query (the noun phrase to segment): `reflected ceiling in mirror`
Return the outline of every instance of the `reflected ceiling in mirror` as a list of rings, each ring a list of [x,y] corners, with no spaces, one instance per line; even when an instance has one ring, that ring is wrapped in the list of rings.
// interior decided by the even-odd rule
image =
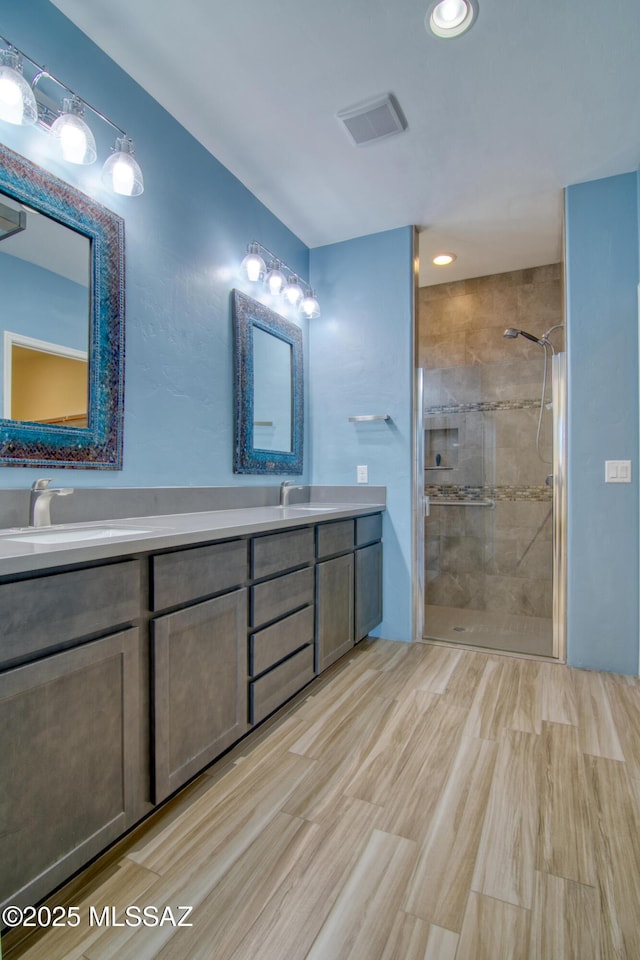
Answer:
[[[124,224],[120,217],[34,164],[0,145],[0,214],[4,208],[9,225],[15,211],[24,219],[23,228],[11,236],[0,230],[0,281],[3,289],[2,376],[3,418],[0,422],[0,464],[121,469],[124,379]]]
[[[301,474],[303,467],[303,362],[301,329],[236,289],[232,296],[234,337],[235,401],[234,472],[256,474]]]

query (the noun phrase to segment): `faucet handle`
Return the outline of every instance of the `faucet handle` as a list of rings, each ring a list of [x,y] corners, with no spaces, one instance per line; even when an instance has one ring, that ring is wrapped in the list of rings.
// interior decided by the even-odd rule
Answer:
[[[47,489],[51,482],[51,478],[39,478],[34,481],[31,487],[32,491],[41,491]]]

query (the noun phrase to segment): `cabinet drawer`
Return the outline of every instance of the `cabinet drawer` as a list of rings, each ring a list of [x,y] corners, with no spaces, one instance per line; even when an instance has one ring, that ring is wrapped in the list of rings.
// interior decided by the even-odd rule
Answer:
[[[136,560],[94,567],[0,585],[0,661],[6,664],[41,652],[136,620],[140,613],[140,563]]]
[[[243,584],[247,577],[247,542],[242,540],[211,544],[152,557],[152,611],[190,602],[212,594],[232,589]]]
[[[354,520],[346,520],[322,524],[317,527],[317,558],[321,559],[333,555],[347,552],[353,549],[354,543]]]
[[[314,543],[313,528],[309,527],[301,529],[254,538],[252,542],[252,579],[260,579],[299,566],[314,562]]]
[[[249,669],[250,675],[254,676],[261,673],[277,662],[304,645],[313,643],[314,637],[314,606],[309,606],[251,636],[249,645],[250,663]]]
[[[314,579],[313,568],[308,568],[279,577],[253,587],[251,593],[251,626],[255,627],[293,611],[302,606],[313,603],[314,595]]]
[[[314,649],[312,645],[303,649],[259,679],[250,683],[250,722],[255,724],[262,720],[305,686],[314,676]]]
[[[378,513],[373,515],[356,518],[356,545],[358,546],[382,539],[382,515]]]

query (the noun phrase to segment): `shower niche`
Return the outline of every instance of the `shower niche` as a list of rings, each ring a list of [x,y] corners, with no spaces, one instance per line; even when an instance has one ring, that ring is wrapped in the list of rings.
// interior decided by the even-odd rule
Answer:
[[[425,466],[427,470],[434,471],[452,470],[458,466],[459,436],[459,427],[433,427],[425,430]]]
[[[475,487],[482,486],[485,482],[484,458],[485,428],[483,413],[477,411],[467,411],[463,413],[427,415],[424,433],[424,450],[425,482],[426,486],[450,486]]]

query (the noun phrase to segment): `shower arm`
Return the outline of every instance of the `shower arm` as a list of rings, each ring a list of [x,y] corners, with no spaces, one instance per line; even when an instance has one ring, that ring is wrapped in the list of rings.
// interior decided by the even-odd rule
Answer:
[[[552,355],[556,355],[556,351],[553,346],[553,345],[549,339],[549,335],[554,331],[565,327],[565,323],[560,323],[552,325],[541,337],[541,342],[549,345],[551,349]]]

